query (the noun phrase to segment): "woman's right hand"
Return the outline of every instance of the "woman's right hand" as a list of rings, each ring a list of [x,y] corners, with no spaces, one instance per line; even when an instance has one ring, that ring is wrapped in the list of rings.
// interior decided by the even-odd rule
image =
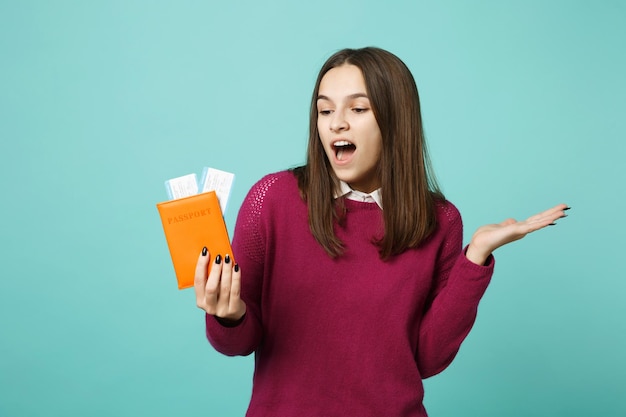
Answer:
[[[210,254],[205,246],[197,261],[194,281],[194,285],[196,296],[197,306],[209,314],[225,320],[235,322],[241,319],[246,312],[246,305],[240,297],[241,283],[241,272],[238,265],[233,263],[230,255],[226,254],[223,259],[219,253],[215,258],[211,267],[210,273],[208,273],[208,268],[210,260]]]

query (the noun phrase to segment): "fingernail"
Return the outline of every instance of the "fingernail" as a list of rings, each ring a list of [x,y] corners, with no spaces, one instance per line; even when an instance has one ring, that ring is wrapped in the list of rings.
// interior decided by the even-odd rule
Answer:
[[[226,264],[230,263],[230,257],[228,254],[226,255],[224,260]]]
[[[564,210],[563,208],[564,211],[569,210],[572,208],[568,206],[568,208],[567,206]]]
[[[556,226],[557,224],[553,222],[554,223],[551,223],[547,226]]]
[[[234,272],[239,272],[239,265],[236,263],[235,262],[234,268]]]
[[[202,252],[202,256],[206,256],[207,254],[207,247],[203,247]]]
[[[221,262],[221,255],[218,254],[215,259],[215,263],[218,264],[222,263]]]

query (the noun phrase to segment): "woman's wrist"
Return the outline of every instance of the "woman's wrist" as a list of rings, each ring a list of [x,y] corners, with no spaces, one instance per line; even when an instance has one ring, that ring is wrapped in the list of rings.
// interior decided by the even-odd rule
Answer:
[[[467,248],[465,255],[467,259],[474,263],[478,265],[484,265],[491,254],[491,251],[478,247],[475,243],[470,243]]]

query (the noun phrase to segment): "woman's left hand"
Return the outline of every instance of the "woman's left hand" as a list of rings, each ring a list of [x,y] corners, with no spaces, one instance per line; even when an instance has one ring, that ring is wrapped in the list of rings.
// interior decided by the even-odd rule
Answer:
[[[560,218],[566,217],[565,210],[570,209],[566,204],[561,204],[543,212],[530,217],[523,221],[517,221],[514,219],[508,219],[498,224],[491,224],[480,227],[474,234],[467,249],[466,256],[469,260],[479,265],[483,265],[492,252],[500,247],[524,237],[528,234],[550,225],[555,225],[555,221]]]

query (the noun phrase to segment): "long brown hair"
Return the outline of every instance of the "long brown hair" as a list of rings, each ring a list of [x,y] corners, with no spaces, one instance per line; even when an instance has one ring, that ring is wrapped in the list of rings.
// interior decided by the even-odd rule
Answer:
[[[363,75],[370,103],[382,135],[382,152],[378,169],[380,175],[384,225],[384,233],[377,243],[382,260],[418,246],[436,229],[435,202],[444,198],[436,182],[426,147],[422,124],[418,91],[413,77],[407,66],[395,55],[379,48],[369,47],[360,49],[344,49],[332,55],[322,67],[318,75],[311,101],[309,138],[306,165],[293,170],[298,179],[299,189],[308,206],[310,230],[315,238],[331,257],[336,257],[342,253],[343,245],[334,232],[334,223],[342,218],[343,210],[332,202],[339,182],[322,147],[317,125],[317,99],[321,80],[330,69],[347,64],[358,67]]]

